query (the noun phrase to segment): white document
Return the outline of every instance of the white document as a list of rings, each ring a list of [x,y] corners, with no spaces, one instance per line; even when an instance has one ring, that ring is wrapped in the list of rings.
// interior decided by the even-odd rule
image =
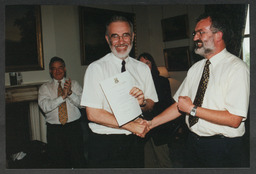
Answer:
[[[115,116],[119,126],[121,126],[131,121],[140,115],[142,112],[137,99],[129,94],[130,90],[134,87],[132,84],[132,77],[128,71],[123,72],[112,77],[102,81],[100,84],[104,92],[106,97]]]

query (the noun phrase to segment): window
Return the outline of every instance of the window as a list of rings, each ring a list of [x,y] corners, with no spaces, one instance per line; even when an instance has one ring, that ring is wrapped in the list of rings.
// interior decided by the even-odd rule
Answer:
[[[243,44],[242,50],[243,56],[242,54],[243,60],[244,61],[248,64],[249,67],[250,65],[250,32],[249,17],[249,4],[248,7],[246,20],[246,24],[244,33]]]

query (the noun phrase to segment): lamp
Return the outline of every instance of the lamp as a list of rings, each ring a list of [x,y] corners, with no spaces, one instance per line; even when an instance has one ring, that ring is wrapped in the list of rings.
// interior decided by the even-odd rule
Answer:
[[[168,78],[169,78],[169,73],[166,67],[164,66],[159,66],[161,67],[157,67],[159,72],[160,72],[160,76],[162,76]]]

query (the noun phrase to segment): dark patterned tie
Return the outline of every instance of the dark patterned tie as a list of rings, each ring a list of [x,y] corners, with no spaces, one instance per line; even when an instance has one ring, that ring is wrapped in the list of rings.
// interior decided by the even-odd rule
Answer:
[[[121,72],[127,71],[126,70],[125,65],[126,63],[123,59],[122,64]]]
[[[210,62],[211,61],[207,60],[205,65],[201,79],[198,87],[195,99],[193,103],[195,105],[199,107],[202,105],[204,96],[207,86],[209,79],[209,68]],[[197,123],[199,118],[198,117],[189,115],[189,123],[190,127],[191,127],[195,124]]]
[[[68,118],[67,109],[66,102],[64,102],[58,107],[59,119],[60,123],[63,125],[67,122]],[[58,96],[61,96],[63,91],[61,86],[61,82],[59,82],[58,91]]]

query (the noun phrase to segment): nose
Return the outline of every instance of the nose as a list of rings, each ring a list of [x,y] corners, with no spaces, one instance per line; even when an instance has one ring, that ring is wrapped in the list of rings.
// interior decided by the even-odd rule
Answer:
[[[123,43],[124,41],[123,36],[119,36],[119,42]]]
[[[200,33],[196,32],[193,38],[193,41],[195,41],[199,39],[199,34]]]

